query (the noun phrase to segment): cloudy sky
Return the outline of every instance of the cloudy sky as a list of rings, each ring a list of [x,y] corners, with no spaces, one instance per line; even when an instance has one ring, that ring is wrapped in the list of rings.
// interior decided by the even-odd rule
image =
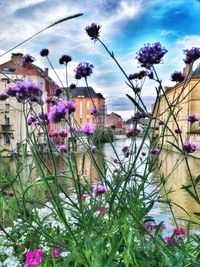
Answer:
[[[115,55],[122,66],[128,74],[133,73],[140,70],[135,57],[137,51],[147,43],[160,42],[168,51],[164,58],[163,64],[157,67],[157,70],[161,79],[165,85],[169,84],[170,74],[177,70],[182,70],[184,66],[183,57],[184,59],[183,50],[195,46],[200,48],[200,30],[199,26],[200,8],[200,2],[193,0],[96,0],[0,0],[0,23],[1,27],[0,38],[0,55],[6,51],[54,22],[67,16],[79,13],[84,13],[84,15],[73,20],[64,22],[45,31],[36,37],[15,49],[11,52],[16,52],[29,53],[36,58],[35,64],[43,68],[49,66],[45,59],[40,57],[39,53],[43,48],[47,48],[51,51],[49,56],[53,65],[62,79],[64,80],[65,73],[63,67],[57,63],[61,55],[66,54],[70,55],[73,60],[69,65],[70,71],[70,82],[74,82],[73,71],[79,62],[88,62],[94,65],[94,73],[89,79],[89,85],[93,87],[96,92],[101,92],[106,98],[108,111],[115,111],[123,117],[127,118],[133,115],[133,107],[130,101],[126,98],[125,93],[132,94],[131,90],[125,83],[125,78],[100,44],[101,43],[91,41],[84,31],[85,27],[93,22],[96,22],[102,25],[100,36],[101,39]],[[155,83],[148,83],[142,90],[142,95],[145,102],[149,107],[153,103],[155,92]],[[10,60],[10,53],[0,57],[0,63]],[[79,85],[84,86],[84,81],[80,80]],[[49,73],[53,76],[52,71]]]

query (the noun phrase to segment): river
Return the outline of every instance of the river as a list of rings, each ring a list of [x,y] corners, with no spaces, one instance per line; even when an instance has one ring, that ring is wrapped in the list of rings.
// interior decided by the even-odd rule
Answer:
[[[159,162],[162,163],[157,173],[151,175],[154,177],[152,185],[147,188],[149,192],[157,187],[161,175],[168,175],[177,163],[179,164],[174,170],[165,185],[165,190],[171,191],[168,197],[174,204],[172,204],[172,209],[176,217],[180,219],[186,220],[190,219],[195,220],[196,216],[192,213],[200,211],[200,207],[181,187],[191,182],[190,181],[185,163],[183,160],[181,163],[180,154],[163,150],[159,156]],[[76,155],[76,158],[82,178],[92,183],[98,180],[99,176],[89,157],[82,153]],[[174,224],[169,207],[167,204],[156,203],[150,214],[159,222],[163,221],[172,227]],[[103,148],[106,160],[109,162],[109,167],[112,171],[115,167],[114,160],[117,158],[111,146],[108,142]],[[37,175],[36,171],[29,158],[27,167],[22,174],[26,180],[37,179],[38,173]],[[113,142],[113,146],[120,158],[123,158],[122,147],[130,145],[130,139],[124,139]],[[200,174],[200,159],[189,158],[189,162],[193,175],[196,176]],[[56,159],[56,168],[62,177],[64,174],[64,169],[62,160],[58,156]],[[13,172],[14,168],[14,163],[12,160],[6,159],[6,170]],[[68,184],[64,186],[69,189],[74,187],[69,178]],[[96,155],[95,155],[98,165],[101,166],[101,159]],[[144,165],[139,167],[141,172],[142,172],[144,168]],[[147,148],[144,146],[142,151],[146,152]],[[138,146],[142,139],[138,138]],[[47,164],[50,166],[50,161],[47,160]],[[163,191],[162,189],[160,195],[164,195]],[[164,196],[163,199],[167,199]],[[84,159],[84,165],[83,162],[83,157]],[[109,174],[108,170],[107,174]]]

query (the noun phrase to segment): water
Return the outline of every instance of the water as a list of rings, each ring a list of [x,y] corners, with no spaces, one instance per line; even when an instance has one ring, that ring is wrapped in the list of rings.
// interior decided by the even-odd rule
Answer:
[[[165,190],[171,189],[172,192],[167,196],[172,202],[172,208],[176,218],[183,220],[195,220],[197,219],[193,213],[196,212],[200,212],[200,205],[195,202],[188,193],[181,189],[182,185],[186,185],[190,183],[190,181],[185,163],[180,156],[180,154],[163,150],[159,157],[159,161],[162,162],[157,174],[152,174],[153,184],[147,188],[147,193],[154,189],[159,183],[160,175],[165,175],[166,178],[173,168],[177,165],[170,177],[167,181]],[[83,153],[79,153],[76,157],[79,172],[83,182],[95,183],[100,178],[101,174],[97,172],[96,168],[88,156]],[[169,207],[167,204],[156,203],[150,214],[154,217],[157,222],[165,221],[169,225],[174,225]],[[104,144],[104,152],[106,160],[109,162],[108,166],[107,175],[109,176],[110,171],[117,167],[114,163],[116,156],[113,149],[110,144]],[[23,179],[31,181],[35,180],[38,176],[38,174],[32,163],[31,157],[29,159],[26,165],[25,163],[26,168],[22,173]],[[124,139],[113,142],[113,146],[121,159],[123,157],[122,148],[130,145],[130,139]],[[200,174],[200,159],[189,158],[189,162],[193,175],[196,176]],[[56,168],[61,178],[68,175],[66,171],[66,167],[60,157],[56,157]],[[13,161],[6,159],[6,168],[13,173],[15,169]],[[73,187],[73,182],[69,179],[64,179],[65,189],[71,190]],[[101,156],[100,158],[97,153],[95,156],[96,160],[99,167],[102,168]],[[52,167],[51,161],[48,157],[44,158],[50,168]],[[142,173],[144,169],[144,165],[141,165],[139,171]],[[147,148],[144,146],[142,150],[143,152],[147,152]],[[142,139],[138,138],[138,145],[141,143]],[[160,194],[164,196],[163,188]],[[3,167],[2,163],[0,167]],[[162,198],[166,200],[166,197]]]

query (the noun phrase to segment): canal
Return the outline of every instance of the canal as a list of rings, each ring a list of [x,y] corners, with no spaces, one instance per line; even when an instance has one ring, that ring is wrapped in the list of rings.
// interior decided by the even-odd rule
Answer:
[[[159,156],[159,163],[161,163],[158,171],[150,177],[153,177],[152,184],[146,189],[150,192],[159,186],[160,176],[163,175],[166,177],[170,174],[170,175],[165,184],[165,188],[161,188],[160,195],[163,196],[163,200],[166,200],[165,193],[169,191],[168,198],[172,204],[171,206],[174,213],[175,217],[181,220],[197,220],[193,212],[199,212],[200,207],[185,190],[181,189],[182,185],[186,185],[190,183],[190,181],[185,162],[182,157],[177,153],[163,150]],[[99,174],[88,156],[82,152],[76,155],[77,163],[82,179],[91,183],[96,183],[99,178]],[[108,161],[108,169],[107,173],[109,177],[110,171],[113,171],[116,166],[114,163],[116,159],[116,155],[113,150],[113,147],[120,158],[124,158],[122,150],[125,146],[130,146],[130,139],[124,139],[113,142],[113,146],[108,143],[105,144],[103,149],[107,163]],[[168,204],[163,203],[156,203],[150,214],[158,222],[163,221],[173,228],[174,224]],[[32,162],[31,157],[27,162],[26,167],[21,174],[25,180],[35,180],[39,179],[37,171]],[[191,158],[189,160],[190,167],[194,176],[198,176],[200,173],[200,159]],[[6,169],[8,172],[15,173],[15,168],[13,160],[6,159],[6,163],[4,159],[4,166],[1,161],[1,172]],[[58,157],[56,157],[56,168],[60,176],[61,177],[66,175],[66,166],[63,166],[63,161]],[[73,184],[70,178],[65,186],[65,188],[69,190],[73,190]],[[99,166],[101,166],[101,158],[96,154],[94,155]],[[51,168],[51,163],[50,159],[46,158],[47,163]],[[144,169],[144,165],[140,165],[140,172],[142,173]],[[147,152],[146,146],[143,146],[142,152]],[[141,141],[140,137],[137,142],[138,146]],[[200,193],[200,188],[198,188],[198,189]],[[193,228],[197,228],[195,225]]]

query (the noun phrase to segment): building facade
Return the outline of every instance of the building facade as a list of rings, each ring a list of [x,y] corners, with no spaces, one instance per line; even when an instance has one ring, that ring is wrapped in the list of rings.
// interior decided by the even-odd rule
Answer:
[[[31,63],[27,64],[24,64],[23,53],[12,53],[11,60],[0,65],[0,92],[1,94],[5,87],[14,83],[18,81],[31,81],[40,84],[44,90],[43,97],[44,103],[47,97],[52,96],[58,86],[48,75],[48,69],[43,70],[37,66]],[[5,151],[5,155],[11,151],[16,150],[20,142],[26,139],[27,135],[26,126],[26,122],[23,115],[22,108],[22,103],[18,102],[15,97],[10,97],[4,101],[0,101],[0,151]],[[36,104],[34,107],[34,111],[37,113],[41,111],[40,106]],[[50,109],[50,104],[45,104],[43,107],[45,112]],[[41,144],[44,142],[42,134],[39,138]],[[48,129],[50,131],[53,126],[50,125]]]
[[[165,90],[165,94],[162,95],[159,102],[155,104],[154,109],[155,110],[154,114],[157,114],[156,121],[153,122],[158,135],[161,135],[166,122],[167,126],[164,135],[165,145],[168,146],[169,142],[174,142],[175,140],[174,133],[177,139],[179,137],[178,133],[176,134],[177,128],[183,133],[181,133],[183,141],[190,140],[195,143],[200,145],[200,66],[197,69],[191,73],[190,78],[180,83],[178,83],[173,87],[167,87]],[[194,114],[199,120],[192,123],[188,120],[188,116]],[[173,115],[169,115],[173,110]],[[170,112],[169,106],[170,104],[171,110]],[[176,120],[178,122],[177,126]]]
[[[106,126],[105,125],[106,117],[106,110],[105,99],[102,95],[101,93],[96,93],[92,87],[77,87],[73,89],[71,96],[72,100],[76,102],[77,105],[76,110],[74,113],[74,124],[77,129],[81,128],[82,127],[87,123],[89,123],[93,128]]]

